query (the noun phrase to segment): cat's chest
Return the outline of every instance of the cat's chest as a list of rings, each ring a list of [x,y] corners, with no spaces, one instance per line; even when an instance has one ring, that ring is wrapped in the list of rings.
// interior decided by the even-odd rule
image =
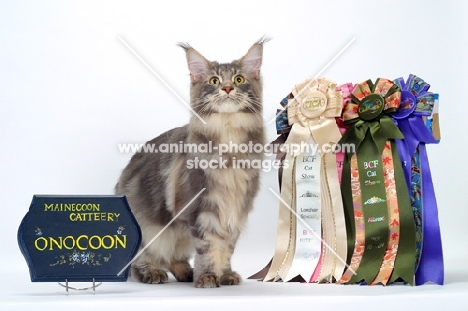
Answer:
[[[204,126],[203,133],[211,140],[214,145],[221,144],[238,144],[247,143],[253,139],[250,136],[251,131],[260,125],[257,115],[250,114],[237,113],[235,114],[211,114],[206,120],[207,124]]]
[[[246,214],[244,203],[244,199],[247,194],[249,183],[252,178],[254,173],[246,170],[234,169],[224,169],[220,170],[211,170],[206,172],[208,180],[209,190],[205,198],[218,208],[216,208],[220,223],[222,227],[231,230],[237,230],[241,224],[245,221]]]
[[[217,143],[222,144],[236,144],[238,145],[243,143],[247,143],[249,139],[248,134],[249,133],[244,130],[246,129],[232,128],[228,128],[224,129],[220,129],[216,134],[216,138],[213,141],[215,145]]]

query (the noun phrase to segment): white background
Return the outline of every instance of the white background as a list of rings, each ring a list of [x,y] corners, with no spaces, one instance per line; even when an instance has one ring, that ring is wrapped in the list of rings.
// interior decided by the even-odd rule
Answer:
[[[466,1],[199,1],[172,1],[159,1],[0,1],[0,188],[1,268],[0,304],[13,309],[40,307],[79,309],[104,306],[119,309],[136,306],[193,308],[214,305],[225,308],[281,307],[292,305],[310,308],[316,307],[353,305],[360,308],[377,306],[381,309],[422,304],[435,308],[446,306],[457,309],[467,302],[468,277],[466,237],[467,207],[466,198],[466,96],[468,5]],[[178,41],[187,41],[210,60],[229,61],[241,57],[254,42],[265,33],[274,39],[264,47],[264,119],[270,121],[283,98],[294,85],[317,74],[353,37],[357,39],[321,74],[340,83],[355,82],[382,77],[391,79],[413,73],[430,82],[432,91],[440,93],[442,143],[428,148],[438,203],[445,259],[446,285],[368,287],[308,284],[265,284],[248,281],[239,286],[208,290],[195,289],[189,284],[144,285],[132,282],[103,284],[95,297],[88,292],[77,292],[66,298],[56,283],[30,283],[28,269],[16,242],[17,229],[28,208],[34,194],[111,194],[120,173],[132,155],[119,152],[118,143],[144,142],[171,128],[188,123],[189,111],[120,41],[121,36],[183,98],[188,100],[189,78],[183,50],[175,46]],[[233,259],[233,266],[245,277],[262,268],[271,257],[275,244],[278,201],[267,189],[277,187],[276,174],[263,175],[263,186]],[[269,141],[276,137],[274,124],[267,126]]]

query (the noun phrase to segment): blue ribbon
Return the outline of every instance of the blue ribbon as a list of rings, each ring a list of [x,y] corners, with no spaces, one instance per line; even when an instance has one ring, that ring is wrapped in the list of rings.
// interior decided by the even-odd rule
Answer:
[[[416,285],[432,282],[442,285],[444,277],[443,256],[437,205],[426,149],[426,143],[438,143],[423,121],[423,116],[429,117],[431,115],[435,99],[439,95],[428,92],[430,85],[420,78],[414,75],[410,75],[406,82],[401,78],[395,79],[395,83],[399,85],[402,90],[402,96],[400,108],[393,116],[395,122],[404,136],[404,140],[396,140],[398,150],[402,163],[411,199],[417,234],[417,257],[415,261],[416,269]]]

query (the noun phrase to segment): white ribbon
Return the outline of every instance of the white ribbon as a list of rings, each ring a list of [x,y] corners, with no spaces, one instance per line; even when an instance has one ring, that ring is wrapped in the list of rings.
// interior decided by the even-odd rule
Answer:
[[[296,237],[295,250],[291,266],[286,276],[282,278],[285,282],[290,280],[299,275],[307,282],[308,282],[314,272],[319,260],[321,252],[321,184],[321,162],[320,153],[316,150],[309,150],[297,156],[295,163],[295,194],[296,202],[295,210],[297,217],[301,219],[296,221]],[[315,142],[311,137],[308,142],[309,146],[316,146]]]

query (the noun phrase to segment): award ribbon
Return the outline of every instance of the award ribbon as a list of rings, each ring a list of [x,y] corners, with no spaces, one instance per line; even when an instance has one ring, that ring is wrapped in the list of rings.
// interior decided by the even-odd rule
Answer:
[[[400,103],[400,88],[389,79],[377,79],[375,85],[370,79],[355,86],[351,95],[351,99],[346,102],[343,113],[345,123],[351,125],[339,143],[355,144],[355,153],[346,151],[341,184],[345,210],[348,220],[348,251],[352,249],[352,255],[349,259],[350,266],[339,282],[346,283],[364,282],[370,284],[393,282],[400,279],[413,284],[414,266],[408,267],[408,263],[415,254],[414,225],[410,203],[403,173],[393,140],[404,138],[389,115],[395,112]]]
[[[285,144],[287,151],[285,159],[290,166],[284,168],[282,173],[281,192],[282,201],[287,202],[295,210],[297,215],[303,219],[316,223],[307,225],[315,230],[315,236],[321,236],[323,231],[328,232],[323,234],[326,239],[322,246],[317,239],[310,239],[310,231],[300,228],[292,212],[290,212],[281,201],[278,225],[277,242],[275,253],[264,281],[281,278],[285,282],[299,274],[306,282],[310,280],[314,270],[320,271],[316,281],[339,279],[344,271],[346,252],[346,234],[341,195],[338,186],[338,174],[334,152],[318,152],[315,159],[320,164],[310,166],[315,173],[314,178],[305,179],[319,179],[320,183],[314,185],[310,183],[302,185],[297,183],[303,176],[312,175],[304,172],[307,162],[301,164],[297,161],[312,160],[314,155],[295,152],[296,147],[310,141],[314,142],[316,150],[323,151],[324,144],[336,144],[341,137],[334,118],[341,115],[342,101],[341,93],[336,91],[336,84],[327,79],[307,80],[300,84],[296,85],[288,99],[288,124],[292,126]],[[285,128],[284,115],[279,114],[277,118],[277,129],[279,134]],[[303,263],[308,261],[308,268],[297,268],[299,258]],[[303,246],[298,247],[300,242],[312,244],[305,253]],[[320,199],[319,207],[312,203],[315,193]],[[321,217],[315,216],[320,209],[322,213]],[[305,214],[309,209],[312,214]]]
[[[321,169],[320,173],[321,189],[321,209],[322,235],[323,241],[320,262],[315,272],[320,271],[316,277],[311,280],[319,282],[330,282],[340,279],[345,267],[346,249],[346,235],[344,215],[341,194],[339,190],[339,181],[336,163],[336,155],[331,150],[325,150],[324,145],[329,144],[336,144],[342,136],[336,125],[335,118],[341,115],[343,101],[341,92],[336,90],[336,84],[332,81],[324,78],[315,80],[307,80],[295,87],[292,92],[295,100],[289,104],[288,115],[290,124],[299,124],[309,130],[309,134],[316,143],[318,148],[321,152]],[[317,105],[313,103],[319,103],[315,110],[306,107]]]
[[[401,106],[393,116],[405,139],[396,143],[402,162],[406,180],[408,185],[416,230],[416,258],[415,262],[416,276],[416,285],[432,282],[442,285],[444,277],[443,256],[437,206],[426,149],[426,143],[438,143],[424,123],[423,119],[431,116],[438,95],[428,92],[430,85],[420,78],[411,74],[405,83],[403,78],[395,79],[395,83],[402,89]]]

